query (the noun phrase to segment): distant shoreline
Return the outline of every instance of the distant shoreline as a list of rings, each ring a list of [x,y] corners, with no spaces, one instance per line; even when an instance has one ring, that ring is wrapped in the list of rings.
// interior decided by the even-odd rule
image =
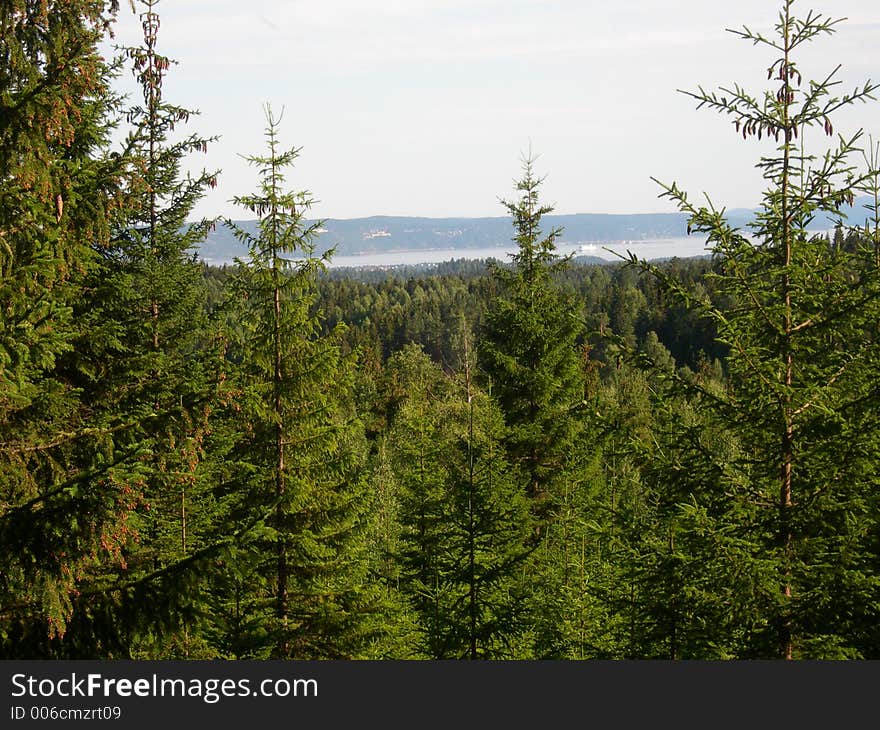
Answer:
[[[517,249],[513,243],[505,246],[459,248],[370,251],[361,253],[337,254],[331,258],[327,268],[351,268],[413,266],[427,264],[439,264],[459,260],[478,260],[491,259],[506,261]],[[672,238],[662,238],[628,241],[591,242],[593,248],[583,251],[578,247],[585,244],[561,243],[557,248],[559,256],[579,255],[600,261],[611,262],[618,260],[630,249],[647,259],[689,258],[708,255],[704,239],[695,236]],[[233,259],[223,259],[200,255],[200,260],[211,265],[219,266],[233,264]]]

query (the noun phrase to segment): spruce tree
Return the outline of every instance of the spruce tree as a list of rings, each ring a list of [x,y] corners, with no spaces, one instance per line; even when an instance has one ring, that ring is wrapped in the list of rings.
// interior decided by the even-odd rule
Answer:
[[[500,404],[508,429],[504,442],[511,459],[524,475],[526,492],[534,501],[539,512],[550,497],[550,482],[562,471],[574,440],[575,422],[572,411],[581,401],[582,389],[577,339],[579,328],[573,303],[560,289],[554,278],[568,264],[556,254],[556,241],[562,230],[554,229],[543,236],[540,219],[554,209],[539,202],[540,179],[534,175],[534,156],[523,159],[523,177],[515,184],[521,196],[516,201],[501,201],[512,217],[518,249],[508,267],[494,263],[490,271],[499,293],[491,301],[478,342],[481,367],[489,379],[493,398]]]
[[[116,2],[39,2],[11,0],[0,4],[0,320],[0,588],[0,639],[4,656],[93,655],[118,651],[121,641],[115,627],[97,617],[94,635],[81,641],[60,642],[76,622],[90,620],[82,608],[95,588],[82,578],[97,566],[119,562],[134,507],[126,485],[114,479],[113,468],[118,456],[111,447],[113,426],[92,422],[77,382],[71,380],[66,363],[82,330],[73,313],[81,301],[84,278],[94,265],[94,247],[108,242],[111,210],[117,205],[124,166],[102,154],[119,107],[110,87],[111,71],[97,49],[116,13]]]
[[[366,445],[361,424],[354,409],[353,376],[354,359],[341,356],[340,330],[322,335],[320,312],[315,311],[317,278],[331,252],[315,256],[318,223],[305,219],[312,203],[308,192],[284,192],[285,171],[300,153],[298,148],[281,151],[278,138],[280,120],[266,107],[267,154],[246,158],[260,170],[260,189],[254,194],[235,198],[235,202],[259,218],[254,233],[229,221],[225,222],[249,249],[248,262],[242,262],[234,290],[240,302],[241,341],[232,343],[231,354],[238,362],[240,438],[231,454],[238,466],[226,485],[232,504],[231,520],[255,524],[247,549],[230,565],[229,592],[223,598],[226,624],[248,628],[233,641],[234,646],[247,647],[247,655],[283,658],[354,658],[372,652],[384,628],[376,618],[385,594],[371,580],[367,537]]]
[[[197,589],[204,577],[210,516],[205,509],[192,509],[195,493],[206,496],[203,460],[211,410],[202,350],[204,347],[202,273],[188,249],[205,230],[182,225],[212,175],[180,179],[180,159],[206,141],[192,136],[181,143],[170,143],[170,133],[189,113],[164,102],[160,91],[168,61],[155,50],[158,22],[153,3],[145,3],[145,45],[126,51],[144,91],[144,105],[128,110],[127,121],[135,126],[120,152],[109,153],[108,129],[122,122],[123,102],[110,91],[110,71],[95,48],[108,30],[112,13],[102,14],[100,3],[12,3],[17,6],[4,19],[12,48],[9,67],[25,79],[6,99],[25,117],[27,133],[50,142],[36,157],[62,192],[42,203],[32,190],[34,174],[16,173],[26,193],[21,197],[35,213],[42,204],[45,221],[30,232],[59,273],[35,300],[44,310],[42,328],[63,344],[33,384],[40,412],[28,405],[9,420],[11,464],[26,471],[35,497],[10,511],[3,537],[12,559],[31,562],[30,570],[20,570],[22,599],[9,612],[16,651],[29,656],[122,657],[204,655],[186,626],[197,610]],[[51,140],[69,107],[64,143]],[[21,245],[9,271],[24,263],[29,249]],[[15,114],[2,116],[15,134]],[[38,545],[40,560],[33,560],[28,544]],[[11,159],[20,164],[28,159],[17,151]],[[43,434],[29,427],[26,420],[37,421]],[[229,540],[229,531],[216,538],[222,544]]]
[[[577,446],[585,425],[579,412],[584,394],[581,351],[577,343],[581,327],[576,305],[559,281],[570,263],[557,255],[556,242],[562,231],[554,228],[544,235],[541,229],[542,217],[554,209],[538,200],[542,178],[535,176],[533,155],[523,158],[523,174],[515,186],[520,195],[515,201],[501,200],[512,217],[518,249],[509,265],[492,264],[489,274],[497,292],[491,299],[481,329],[478,348],[489,391],[503,413],[506,427],[503,443],[535,518],[530,543],[532,550],[519,587],[531,622],[529,649],[520,651],[540,657],[578,656],[580,648],[566,625],[591,621],[584,591],[584,572],[574,565],[576,555],[582,553],[582,501],[589,486],[585,480],[591,464]]]
[[[96,264],[85,279],[85,295],[75,311],[84,328],[66,365],[80,388],[91,423],[113,427],[114,479],[125,484],[135,508],[127,523],[129,535],[122,548],[123,562],[96,575],[100,582],[149,590],[149,605],[136,606],[124,587],[92,597],[88,610],[125,611],[132,643],[128,649],[140,656],[200,656],[202,652],[190,629],[197,609],[198,584],[205,573],[205,562],[190,559],[208,544],[212,518],[204,457],[212,407],[208,368],[206,295],[201,268],[192,249],[206,232],[206,223],[192,225],[186,220],[207,186],[214,184],[214,174],[204,173],[195,178],[180,172],[186,155],[205,150],[208,140],[193,134],[176,141],[177,127],[188,120],[192,112],[167,102],[162,93],[163,80],[172,62],[157,51],[159,22],[155,0],[144,0],[140,17],[144,38],[142,46],[120,49],[141,88],[142,100],[127,109],[126,120],[132,127],[118,156],[126,171],[124,195],[113,216],[111,242],[96,248]]]
[[[519,578],[529,551],[530,517],[526,497],[514,477],[500,441],[505,429],[498,407],[476,387],[470,349],[466,344],[462,371],[456,378],[447,377],[413,344],[395,355],[392,367],[399,370],[405,379],[407,394],[394,419],[389,436],[395,479],[399,486],[401,590],[410,599],[419,618],[424,654],[432,658],[515,658],[526,623],[524,596]]]
[[[700,457],[687,467],[690,499],[680,501],[680,511],[715,544],[710,560],[727,568],[710,590],[718,607],[731,600],[726,612],[737,617],[738,655],[789,658],[876,657],[877,591],[876,532],[877,430],[876,418],[878,353],[876,334],[880,280],[873,245],[857,244],[851,251],[829,246],[824,236],[811,233],[811,225],[823,216],[842,221],[857,193],[876,179],[876,168],[860,172],[853,160],[862,142],[861,133],[834,136],[833,119],[836,111],[872,97],[878,87],[869,82],[846,93],[837,92],[836,71],[809,82],[798,64],[805,44],[835,31],[839,22],[811,11],[800,17],[795,14],[793,0],[784,0],[772,36],[745,28],[734,33],[771,54],[766,74],[773,85],[754,96],[738,85],[713,92],[701,89],[691,94],[699,104],[731,117],[735,130],[746,140],[767,140],[775,148],[757,162],[767,184],[760,210],[747,231],[728,224],[722,208],[694,205],[677,185],[663,185],[664,193],[690,216],[689,230],[707,237],[717,261],[716,287],[732,306],[722,309],[705,300],[690,303],[715,323],[719,341],[728,346],[729,388],[721,394],[700,386],[699,382],[686,383],[705,417],[728,434],[733,450],[701,442]],[[687,290],[659,269],[642,264],[660,277],[668,292],[689,301]],[[733,597],[726,589],[732,584],[742,587]],[[817,138],[829,139],[827,149]]]

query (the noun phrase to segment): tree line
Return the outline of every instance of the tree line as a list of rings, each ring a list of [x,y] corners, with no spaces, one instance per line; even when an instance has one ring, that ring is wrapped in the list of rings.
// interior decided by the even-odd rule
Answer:
[[[834,73],[818,82],[802,78],[801,46],[835,31],[839,22],[783,2],[772,34],[736,33],[769,53],[767,88],[754,95],[739,86],[690,94],[698,105],[722,113],[745,142],[762,140],[763,202],[749,229],[734,228],[711,200],[697,205],[676,183],[657,183],[713,248],[707,259],[584,265],[558,255],[534,158],[526,155],[512,197],[503,201],[518,252],[508,261],[450,263],[431,273],[354,275],[327,270],[332,252],[319,251],[310,192],[288,190],[285,178],[302,150],[283,145],[281,116],[266,106],[265,150],[249,157],[258,178],[255,191],[233,201],[259,224],[245,231],[230,220],[190,221],[193,208],[220,173],[185,174],[183,162],[215,141],[187,131],[196,112],[167,101],[162,85],[174,62],[160,53],[158,0],[138,0],[144,40],[107,61],[98,53],[120,11],[116,2],[3,0],[0,27],[0,655],[8,658],[565,658],[875,658],[879,656],[878,331],[880,308],[880,150],[858,133],[836,136],[832,121],[838,109],[874,98],[874,83],[840,93]],[[249,252],[233,266],[214,268],[198,261],[198,244],[215,225],[228,225]],[[141,88],[136,102],[113,91],[118,73],[132,73]],[[842,212],[860,194],[870,199],[863,221],[846,222]],[[820,215],[841,220],[833,235],[814,234],[809,225]]]

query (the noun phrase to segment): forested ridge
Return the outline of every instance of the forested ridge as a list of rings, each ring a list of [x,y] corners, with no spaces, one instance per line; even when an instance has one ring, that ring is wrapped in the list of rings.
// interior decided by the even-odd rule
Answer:
[[[286,145],[283,116],[266,105],[265,149],[253,152],[254,191],[233,201],[254,227],[223,219],[191,222],[193,208],[222,172],[184,173],[184,162],[216,141],[192,131],[197,113],[167,100],[162,85],[174,62],[162,55],[158,0],[138,0],[144,40],[107,61],[98,51],[122,8],[100,0],[0,1],[0,658],[268,659],[880,659],[880,148],[864,133],[834,129],[835,111],[875,97],[874,83],[843,91],[832,75],[811,82],[797,66],[803,46],[846,26],[783,0],[772,32],[736,31],[770,57],[766,90],[689,91],[696,105],[719,112],[746,148],[762,139],[763,202],[748,227],[735,227],[713,202],[695,203],[677,183],[658,181],[658,189],[713,248],[708,258],[587,264],[559,256],[537,159],[528,153],[511,191],[500,191],[517,252],[509,261],[462,261],[394,272],[328,269],[309,191],[291,190],[286,180],[303,150]],[[193,254],[212,228],[226,227],[249,252],[233,266],[211,267]],[[113,91],[119,73],[133,74],[142,93],[131,99]],[[811,230],[820,217],[839,221],[831,236]],[[868,204],[847,219],[857,197]]]

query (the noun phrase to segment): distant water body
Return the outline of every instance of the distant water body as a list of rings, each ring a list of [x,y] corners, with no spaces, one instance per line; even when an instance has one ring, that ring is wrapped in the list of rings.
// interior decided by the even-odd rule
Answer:
[[[594,257],[609,261],[619,260],[619,255],[626,256],[628,250],[643,259],[687,258],[708,255],[704,238],[693,237],[650,240],[599,242],[587,245],[562,243],[556,247],[562,256],[572,253],[576,256]],[[437,249],[410,251],[396,251],[334,256],[330,264],[330,268],[359,267],[386,267],[438,263],[464,259],[471,260],[493,258],[505,262],[517,249],[514,244],[504,247],[469,249]]]

